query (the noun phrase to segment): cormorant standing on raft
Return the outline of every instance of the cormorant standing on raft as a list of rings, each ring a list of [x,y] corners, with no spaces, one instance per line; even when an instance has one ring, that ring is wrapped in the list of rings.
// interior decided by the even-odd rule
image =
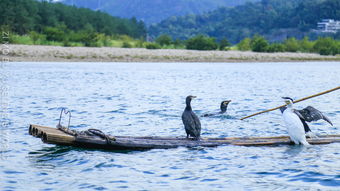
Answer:
[[[193,137],[197,140],[199,140],[201,131],[201,124],[199,119],[196,114],[192,111],[191,102],[192,99],[197,97],[196,96],[192,96],[190,95],[186,97],[186,106],[184,111],[182,115],[182,121],[184,125],[187,136],[188,139],[190,135],[192,137]]]
[[[297,110],[293,108],[293,99],[288,97],[282,97],[287,105],[287,107],[281,107],[280,109],[290,137],[292,141],[296,144],[298,144],[309,145],[309,144],[306,140],[306,134],[311,137],[314,136],[306,122],[316,121],[320,119],[322,119],[333,125],[329,119],[325,116],[318,110],[311,106],[309,106],[301,110]]]
[[[232,100],[225,100],[227,101],[222,101],[220,106],[220,110],[222,110],[217,113],[205,114],[200,117],[208,117],[218,115],[225,113],[226,113],[228,105],[231,101]]]

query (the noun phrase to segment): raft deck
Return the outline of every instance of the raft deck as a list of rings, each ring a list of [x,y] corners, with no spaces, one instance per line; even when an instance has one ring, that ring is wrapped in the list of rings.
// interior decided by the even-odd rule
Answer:
[[[98,136],[85,136],[87,135],[74,136],[66,133],[56,128],[47,127],[36,125],[29,125],[29,134],[35,137],[40,138],[44,143],[60,145],[67,145],[85,148],[96,148],[112,150],[135,150],[158,149],[164,149],[180,147],[214,147],[222,145],[254,146],[268,146],[287,145],[292,144],[288,136],[264,137],[241,137],[219,138],[201,138],[199,141],[182,137],[166,137],[148,136],[144,137],[122,136],[106,136],[106,138],[102,138]],[[340,142],[340,135],[322,135],[317,138],[307,138],[307,141],[311,144],[326,144]]]

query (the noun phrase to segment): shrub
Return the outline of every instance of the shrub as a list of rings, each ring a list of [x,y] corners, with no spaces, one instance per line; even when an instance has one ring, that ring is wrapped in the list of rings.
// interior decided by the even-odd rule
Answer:
[[[150,43],[146,43],[145,47],[148,49],[160,49],[161,48],[159,44],[155,43],[148,42]]]
[[[335,55],[340,53],[340,49],[338,45],[338,42],[333,39],[329,37],[325,37],[327,38],[319,38],[316,42],[313,48],[315,51],[322,55]]]
[[[311,40],[310,42],[308,37],[304,37],[303,39],[299,41],[299,50],[302,52],[312,52],[313,50],[313,46],[314,44]]]
[[[272,43],[274,44],[270,44],[267,49],[267,52],[284,52],[285,50],[285,46],[283,44],[277,43]]]
[[[46,35],[46,39],[52,41],[63,41],[64,39],[64,35],[65,35],[64,31],[58,28],[54,27],[45,27],[44,30],[44,34]]]
[[[185,44],[182,40],[178,39],[174,40],[173,43],[175,48],[179,48],[184,49],[185,48]]]
[[[231,45],[231,43],[225,38],[223,38],[219,43],[219,50],[229,50]]]
[[[90,47],[98,47],[100,46],[100,42],[98,41],[98,37],[97,33],[93,32],[89,33],[83,33],[82,35],[81,42],[83,42],[85,46]]]
[[[34,44],[38,44],[46,40],[46,36],[42,34],[40,34],[34,31],[31,31],[29,34],[29,35],[32,40]]]
[[[65,39],[63,42],[63,46],[65,47],[69,47],[72,46],[72,45],[68,39]]]
[[[157,43],[162,46],[169,45],[172,43],[172,38],[169,36],[164,34],[162,35],[161,35],[158,37],[157,38],[155,41]]]
[[[266,52],[269,45],[267,41],[264,37],[257,35],[256,35],[251,39],[250,46],[252,51],[257,52]]]
[[[135,45],[135,46],[139,48],[143,48],[144,46],[144,40],[143,39],[139,39],[139,41],[138,39]]]
[[[124,41],[122,45],[122,48],[132,48],[132,45],[128,42]]]
[[[286,39],[284,43],[286,51],[291,52],[297,52],[299,49],[299,45],[298,41],[294,38],[290,38]]]
[[[240,42],[237,44],[237,49],[242,51],[246,51],[251,50],[251,45],[250,47],[251,40],[250,38],[246,38],[244,39]]]
[[[217,48],[217,43],[216,43],[214,38],[211,38],[206,36],[200,35],[198,35],[192,38],[187,40],[186,43],[186,47],[187,49],[196,50],[216,50]]]

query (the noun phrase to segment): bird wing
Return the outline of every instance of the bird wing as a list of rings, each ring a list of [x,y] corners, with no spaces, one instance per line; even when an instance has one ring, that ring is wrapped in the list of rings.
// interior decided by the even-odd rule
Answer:
[[[332,122],[320,111],[311,106],[309,106],[301,110],[295,110],[294,112],[301,118],[307,121],[308,122],[317,121],[321,119],[325,120],[333,126]]]
[[[201,129],[201,125],[200,121],[198,117],[195,113],[192,112],[192,116],[194,120],[195,125],[195,129],[197,133],[198,136],[200,136]]]
[[[183,123],[185,127],[186,133],[191,135],[192,136],[198,137],[196,136],[199,135],[199,134],[197,130],[197,126],[196,122],[197,123],[195,118],[193,117],[196,116],[198,118],[193,112],[185,112],[184,114],[183,112],[182,119]],[[198,120],[198,122],[200,126],[200,122]]]

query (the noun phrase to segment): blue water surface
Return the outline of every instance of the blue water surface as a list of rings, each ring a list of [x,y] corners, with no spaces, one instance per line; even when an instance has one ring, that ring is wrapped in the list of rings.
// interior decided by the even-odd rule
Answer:
[[[0,190],[177,190],[340,190],[340,144],[316,145],[310,147],[294,146],[259,147],[223,146],[212,148],[180,148],[163,150],[157,149],[146,151],[119,151],[87,150],[78,148],[45,144],[28,134],[28,124],[34,124],[55,127],[58,122],[60,109],[65,106],[72,111],[71,127],[77,130],[96,128],[113,135],[154,136],[184,136],[185,132],[180,117],[185,105],[185,97],[190,94],[199,97],[191,102],[194,110],[199,115],[211,112],[217,112],[221,101],[231,99],[227,114],[217,117],[201,118],[203,137],[275,136],[287,134],[279,111],[270,112],[242,121],[237,119],[256,112],[283,104],[281,97],[288,96],[296,99],[339,86],[340,82],[340,62],[307,62],[305,63],[6,63],[2,70],[2,75],[6,74],[7,80],[2,80],[2,86],[9,88],[2,98],[2,105],[6,114],[5,124],[1,128]],[[296,104],[297,109],[311,105],[324,112],[334,124],[334,127],[322,121],[310,124],[312,131],[318,134],[340,134],[340,90]]]

